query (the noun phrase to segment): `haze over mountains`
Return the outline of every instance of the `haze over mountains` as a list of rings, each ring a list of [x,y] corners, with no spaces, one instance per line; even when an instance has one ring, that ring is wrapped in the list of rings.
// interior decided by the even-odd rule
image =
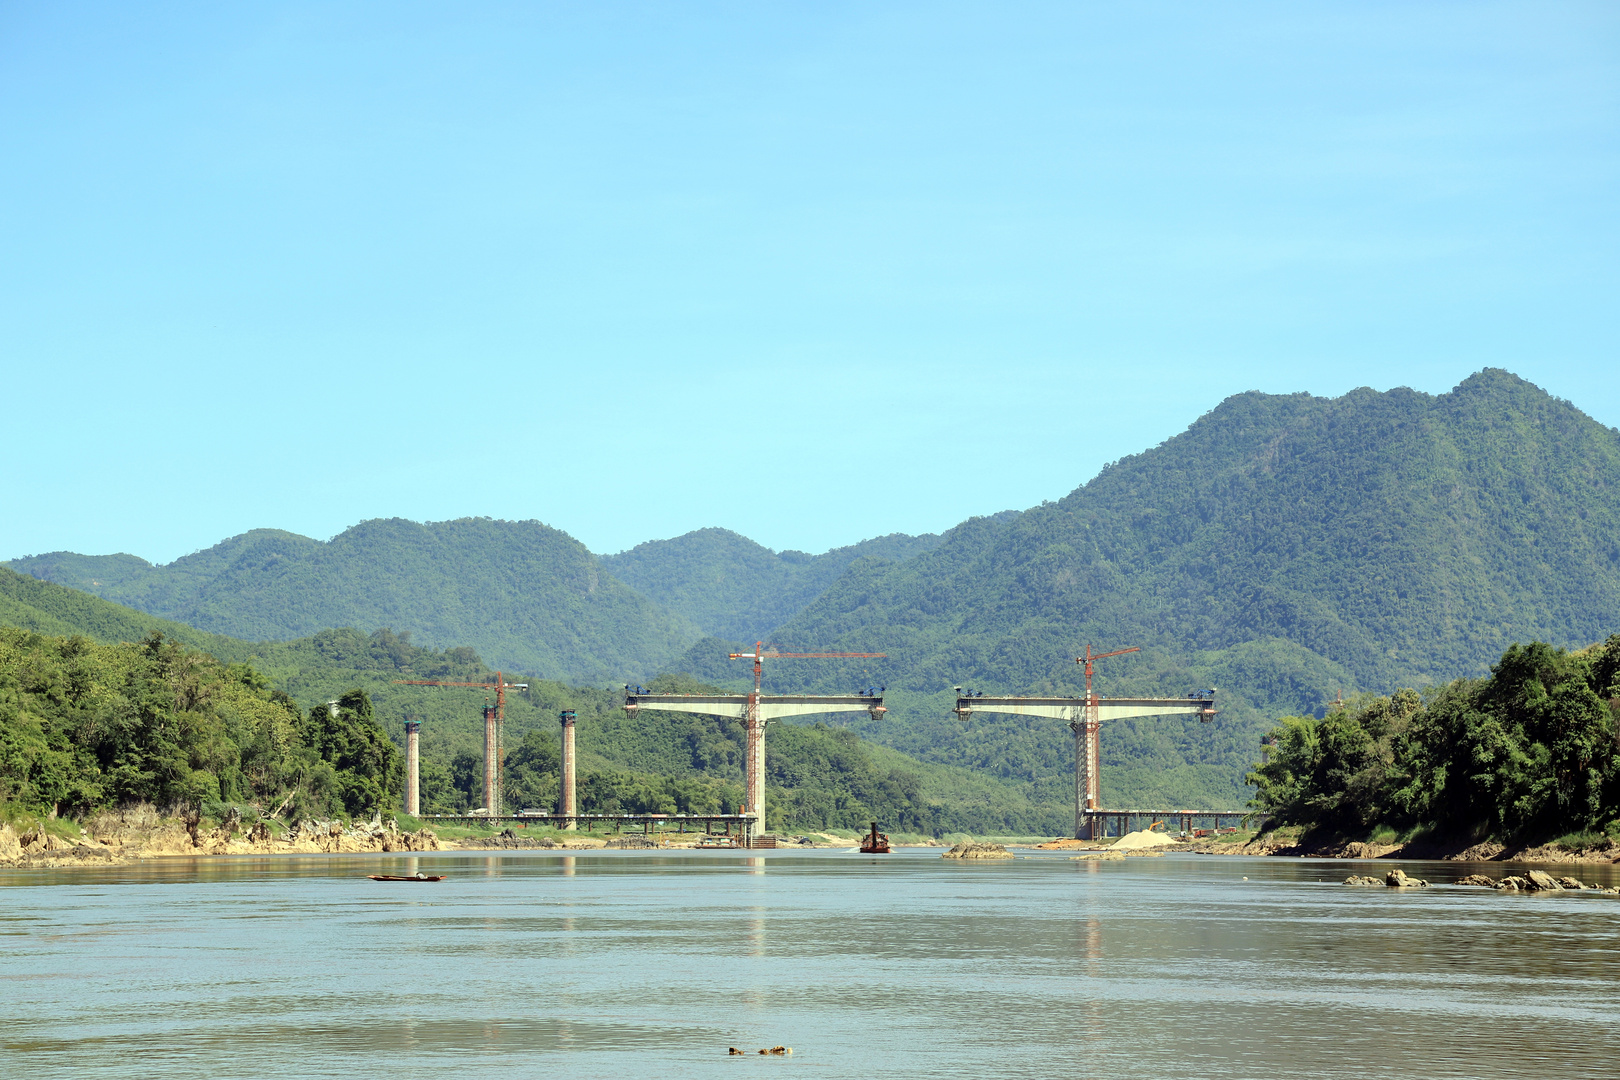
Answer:
[[[682,669],[716,682],[743,675],[723,658],[728,645],[762,637],[790,648],[888,652],[881,665],[803,664],[781,674],[806,689],[848,689],[868,679],[888,685],[893,710],[866,734],[911,753],[1049,785],[1068,770],[1066,734],[1015,724],[960,729],[943,711],[952,684],[1006,692],[1076,690],[1075,651],[1085,644],[1144,646],[1143,654],[1109,662],[1104,693],[1181,693],[1194,686],[1221,686],[1224,721],[1206,728],[1148,722],[1123,725],[1105,743],[1105,764],[1151,777],[1183,771],[1188,790],[1230,804],[1260,729],[1279,712],[1316,711],[1338,691],[1386,690],[1482,673],[1510,642],[1535,638],[1570,647],[1601,639],[1620,623],[1620,434],[1505,371],[1486,369],[1444,395],[1361,389],[1336,399],[1254,393],[1234,395],[1165,444],[1121,460],[1056,503],[962,523],[942,537],[887,536],[818,556],[772,551],[716,527],[598,559],[567,535],[533,521],[365,522],[324,543],[273,530],[258,530],[159,568],[132,556],[43,555],[12,560],[12,568],[216,633],[248,638],[294,638],[331,626],[409,630],[423,646],[472,645],[494,666],[601,684]]]

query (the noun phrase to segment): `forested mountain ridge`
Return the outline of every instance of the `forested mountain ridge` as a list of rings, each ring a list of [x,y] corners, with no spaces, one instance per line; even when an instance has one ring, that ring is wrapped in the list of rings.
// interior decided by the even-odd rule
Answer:
[[[470,646],[503,667],[543,673],[549,677],[607,681],[658,669],[702,635],[690,622],[663,609],[604,571],[595,556],[571,536],[535,521],[511,522],[471,518],[423,524],[391,518],[362,522],[325,543],[278,530],[255,530],[160,567],[127,555],[96,557],[59,553],[12,560],[11,568],[211,632],[254,640],[299,638],[333,626],[407,629],[425,646]]]
[[[126,557],[43,556],[10,564],[139,605],[216,628],[241,619],[246,637],[294,636],[294,626],[395,626],[427,645],[471,644],[501,667],[594,682],[635,678],[659,668],[737,686],[746,673],[724,655],[755,634],[728,636],[803,601],[811,574],[842,563],[842,574],[768,637],[789,649],[887,652],[885,662],[781,664],[766,673],[781,688],[840,690],[886,684],[890,711],[881,723],[850,721],[864,735],[929,761],[964,765],[1026,788],[1035,803],[1062,806],[1073,759],[1062,726],[978,717],[965,729],[946,711],[953,684],[1007,692],[1077,692],[1080,682],[1072,659],[1085,644],[1144,647],[1101,668],[1103,694],[1180,694],[1195,686],[1220,686],[1221,718],[1211,726],[1149,719],[1115,724],[1104,738],[1104,798],[1228,806],[1240,803],[1259,736],[1283,713],[1319,714],[1339,692],[1386,691],[1480,674],[1516,640],[1575,647],[1606,638],[1620,609],[1620,435],[1505,371],[1486,369],[1444,395],[1360,389],[1336,399],[1254,393],[1235,395],[1160,446],[1121,460],[1063,499],[1022,512],[968,520],[941,537],[887,538],[815,558],[773,553],[724,530],[704,530],[599,560],[569,538],[534,522],[363,523],[327,544],[273,531],[251,533],[161,569]],[[659,597],[642,596],[616,578],[620,571]]]
[[[1443,395],[1361,389],[1335,399],[1253,393],[1236,395],[1160,446],[1121,460],[1063,499],[1003,520],[973,519],[949,531],[937,549],[898,564],[861,562],[772,637],[786,649],[884,650],[891,658],[870,675],[889,686],[892,711],[881,725],[856,728],[913,754],[1039,777],[1068,758],[1066,733],[986,720],[962,729],[946,713],[949,685],[1004,692],[1076,692],[1081,684],[1073,658],[1087,642],[1109,648],[1140,644],[1144,652],[1104,663],[1102,693],[1176,695],[1198,686],[1220,686],[1223,717],[1204,729],[1154,720],[1116,725],[1103,739],[1105,800],[1110,772],[1158,757],[1161,769],[1218,764],[1234,796],[1268,715],[1319,712],[1337,693],[1423,686],[1483,672],[1515,641],[1541,640],[1573,648],[1607,637],[1620,610],[1620,434],[1503,370],[1485,370]],[[806,666],[800,684],[825,689],[854,687],[866,674],[845,665]],[[709,679],[736,675],[691,651],[682,664]]]
[[[1341,668],[1366,689],[1425,684],[1483,671],[1515,640],[1538,639],[1572,647],[1603,639],[1620,607],[1620,435],[1505,371],[1485,370],[1438,398],[1408,390],[1358,390],[1336,399],[1251,393],[1234,396],[1159,447],[1117,462],[1076,492],[1001,523],[978,519],[953,529],[936,550],[900,564],[867,567],[844,578],[777,634],[783,641],[829,648],[859,640],[906,652],[903,681],[919,690],[970,677],[1013,690],[1071,678],[1073,646],[1086,641],[1165,644],[1187,655],[1268,640],[1289,641]]]
[[[842,574],[857,559],[871,557],[900,561],[935,548],[942,539],[936,534],[913,536],[896,533],[815,555],[790,550],[774,552],[737,533],[709,527],[667,540],[650,541],[622,553],[602,557],[602,562],[615,576],[670,610],[691,620],[706,634],[725,639],[749,642],[763,637],[791,619]]]

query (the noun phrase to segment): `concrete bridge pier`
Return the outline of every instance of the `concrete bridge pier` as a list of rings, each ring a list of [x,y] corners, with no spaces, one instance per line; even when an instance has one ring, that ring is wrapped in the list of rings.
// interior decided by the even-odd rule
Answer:
[[[576,744],[575,737],[576,713],[570,709],[559,713],[561,731],[559,814],[567,820],[562,829],[571,831],[577,829],[577,823],[574,819],[577,813],[576,790]]]
[[[420,815],[419,747],[420,721],[405,720],[406,740],[406,772],[405,795],[405,814],[415,817]]]

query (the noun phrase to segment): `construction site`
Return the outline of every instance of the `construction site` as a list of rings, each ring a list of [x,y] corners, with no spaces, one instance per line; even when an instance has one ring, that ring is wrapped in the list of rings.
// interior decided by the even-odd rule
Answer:
[[[420,720],[405,720],[405,813],[425,820],[456,825],[546,825],[565,830],[687,834],[694,831],[740,847],[773,848],[778,840],[766,832],[766,727],[790,718],[861,712],[877,721],[886,711],[879,686],[849,695],[764,693],[766,661],[884,659],[884,653],[830,652],[785,652],[758,642],[752,652],[727,654],[729,659],[747,661],[752,665],[752,689],[741,693],[658,693],[625,685],[621,708],[630,718],[649,713],[695,714],[740,723],[744,739],[744,798],[734,812],[685,813],[583,813],[578,800],[577,714],[573,709],[558,712],[558,793],[555,806],[508,808],[502,788],[506,694],[527,692],[529,684],[510,682],[498,671],[493,681],[397,680],[400,685],[484,691],[481,807],[460,813],[422,814],[420,767]],[[1104,722],[1153,716],[1192,717],[1211,723],[1217,714],[1214,688],[1175,698],[1105,698],[1095,691],[1095,663],[1141,650],[1136,647],[1094,653],[1089,644],[1075,662],[1083,668],[1084,692],[1081,696],[996,696],[957,687],[953,716],[966,725],[978,714],[1048,718],[1067,724],[1073,741],[1073,839],[1093,841],[1124,836],[1137,829],[1172,825],[1188,838],[1238,826],[1253,815],[1242,809],[1105,807],[1101,800],[1101,741]]]

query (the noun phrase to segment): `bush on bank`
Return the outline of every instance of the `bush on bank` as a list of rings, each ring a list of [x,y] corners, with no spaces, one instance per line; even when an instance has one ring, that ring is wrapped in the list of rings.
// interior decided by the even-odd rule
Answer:
[[[401,756],[376,721],[364,690],[344,694],[335,710],[319,705],[305,717],[287,695],[269,689],[261,675],[245,664],[228,665],[155,634],[138,643],[103,645],[80,636],[57,637],[0,627],[0,802],[43,817],[82,816],[108,807],[146,801],[157,806],[246,804],[272,816],[315,817],[367,813],[395,806],[404,783]]]
[[[1286,717],[1265,737],[1264,759],[1247,778],[1258,789],[1251,806],[1271,812],[1273,825],[1298,825],[1334,835],[1367,835],[1376,830],[1522,842],[1572,834],[1600,839],[1620,817],[1620,636],[1616,634],[1603,643],[1572,653],[1538,642],[1510,647],[1486,678],[1458,680],[1422,695],[1406,689],[1387,697],[1367,696],[1322,718]]]

